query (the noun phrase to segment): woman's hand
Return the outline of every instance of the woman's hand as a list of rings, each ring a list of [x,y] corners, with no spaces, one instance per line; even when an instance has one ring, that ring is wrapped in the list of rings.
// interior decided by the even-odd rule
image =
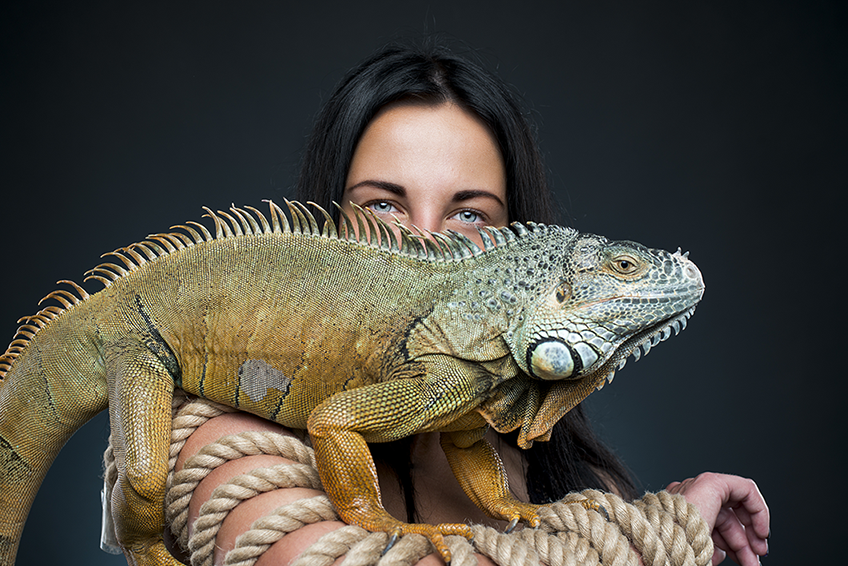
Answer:
[[[713,565],[720,563],[728,556],[742,566],[756,566],[760,564],[759,557],[767,555],[770,519],[767,505],[755,482],[738,476],[706,472],[680,482],[673,482],[666,487],[667,491],[683,495],[687,501],[695,505],[703,518],[710,527],[716,548],[712,561]]]

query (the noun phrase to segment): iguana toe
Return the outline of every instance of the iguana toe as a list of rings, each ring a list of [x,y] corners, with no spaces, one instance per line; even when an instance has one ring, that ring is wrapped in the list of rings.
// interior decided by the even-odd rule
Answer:
[[[408,534],[420,534],[429,539],[446,564],[450,564],[451,558],[451,552],[444,540],[444,536],[455,535],[463,536],[471,542],[473,539],[473,533],[470,526],[462,524],[444,523],[438,525],[420,524],[402,524],[391,531],[389,541],[383,552],[384,556],[390,550],[397,541],[400,536]]]
[[[533,528],[537,527],[541,524],[541,520],[538,514],[539,505],[523,503],[513,500],[508,500],[494,510],[496,514],[495,516],[499,515],[504,519],[510,521],[505,531],[507,533],[512,532],[520,521]]]

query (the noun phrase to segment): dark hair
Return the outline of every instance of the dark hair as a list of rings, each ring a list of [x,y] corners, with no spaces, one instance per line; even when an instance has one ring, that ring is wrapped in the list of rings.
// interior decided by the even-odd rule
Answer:
[[[297,190],[299,199],[313,201],[328,210],[334,210],[332,203],[341,200],[349,167],[357,144],[367,125],[382,108],[394,102],[411,100],[433,105],[452,102],[475,114],[487,125],[496,138],[506,166],[508,218],[512,221],[555,222],[554,211],[543,164],[534,133],[516,98],[501,80],[470,61],[457,57],[440,45],[429,45],[415,48],[393,45],[381,50],[354,69],[343,79],[318,115],[303,158]],[[544,503],[561,499],[570,491],[587,488],[605,488],[631,498],[636,496],[634,485],[622,463],[594,436],[582,406],[578,405],[554,426],[550,442],[536,442],[529,450],[521,451],[527,466],[527,488],[532,502]],[[403,490],[410,522],[414,521],[414,498],[411,480],[409,450],[400,448],[397,444],[411,445],[411,439],[371,447],[374,457],[394,469]]]
[[[333,210],[332,201],[340,203],[349,167],[358,142],[368,124],[381,109],[394,102],[409,100],[435,105],[452,102],[476,115],[486,124],[496,139],[506,168],[507,208],[509,220],[531,220],[547,223],[555,222],[551,197],[546,184],[546,175],[534,133],[515,98],[503,82],[473,63],[454,56],[442,46],[412,48],[394,45],[381,50],[352,71],[343,79],[318,115],[303,157],[297,191],[299,200],[310,200],[329,210]]]

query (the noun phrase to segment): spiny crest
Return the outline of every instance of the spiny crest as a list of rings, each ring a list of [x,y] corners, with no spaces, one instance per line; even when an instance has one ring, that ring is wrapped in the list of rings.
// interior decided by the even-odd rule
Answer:
[[[310,202],[323,218],[323,224],[320,228],[314,215],[300,202],[285,200],[290,220],[279,206],[268,199],[270,220],[260,211],[250,206],[215,212],[205,206],[206,215],[214,224],[214,236],[203,224],[193,221],[172,227],[181,231],[153,234],[145,240],[102,255],[114,258],[120,263],[104,262],[85,273],[84,282],[95,279],[108,288],[117,280],[139,269],[147,263],[190,247],[215,240],[267,234],[289,234],[329,238],[351,242],[426,261],[455,262],[480,255],[497,247],[506,245],[530,234],[544,232],[554,227],[531,223],[527,227],[518,223],[512,223],[512,229],[487,227],[480,229],[483,249],[464,235],[452,231],[446,234],[410,229],[398,223],[393,226],[378,218],[370,211],[356,206],[352,217],[339,208],[341,220],[338,228],[326,209]],[[58,281],[71,287],[74,292],[63,289],[54,290],[40,301],[54,300],[62,306],[50,305],[33,315],[18,319],[19,326],[8,348],[0,357],[0,381],[8,373],[14,361],[23,351],[38,331],[46,327],[51,321],[91,296],[74,281]]]
[[[11,368],[12,363],[26,347],[38,331],[45,327],[54,319],[73,306],[89,298],[89,294],[81,287],[72,281],[62,280],[57,283],[72,286],[78,295],[64,289],[55,290],[42,299],[39,304],[50,299],[57,301],[64,306],[50,305],[33,315],[20,318],[17,322],[21,324],[4,354],[0,355],[0,381]]]
[[[352,219],[338,204],[334,203],[340,212],[340,225],[338,232],[344,235],[339,238],[349,241],[427,261],[448,262],[458,262],[481,255],[498,247],[502,247],[525,237],[542,235],[551,230],[570,230],[570,229],[529,222],[525,225],[516,222],[507,227],[498,228],[489,226],[478,228],[483,246],[483,250],[473,241],[461,233],[450,230],[445,233],[432,232],[415,227],[411,229],[398,222],[389,224],[379,218],[371,211],[351,203],[355,211]],[[328,224],[332,227],[332,221],[321,208],[309,202],[325,215]],[[333,237],[337,237],[334,229]]]

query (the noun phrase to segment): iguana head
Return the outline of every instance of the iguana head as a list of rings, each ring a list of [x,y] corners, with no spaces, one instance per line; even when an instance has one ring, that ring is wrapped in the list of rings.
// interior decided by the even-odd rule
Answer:
[[[704,285],[701,273],[685,254],[649,249],[637,243],[625,241],[610,241],[598,236],[581,234],[574,239],[564,257],[561,276],[541,295],[533,306],[525,311],[523,319],[514,330],[510,346],[517,361],[528,374],[540,380],[565,380],[582,386],[571,388],[579,398],[568,403],[572,406],[613,376],[631,352],[637,359],[653,346],[685,327],[686,321],[703,295]]]

